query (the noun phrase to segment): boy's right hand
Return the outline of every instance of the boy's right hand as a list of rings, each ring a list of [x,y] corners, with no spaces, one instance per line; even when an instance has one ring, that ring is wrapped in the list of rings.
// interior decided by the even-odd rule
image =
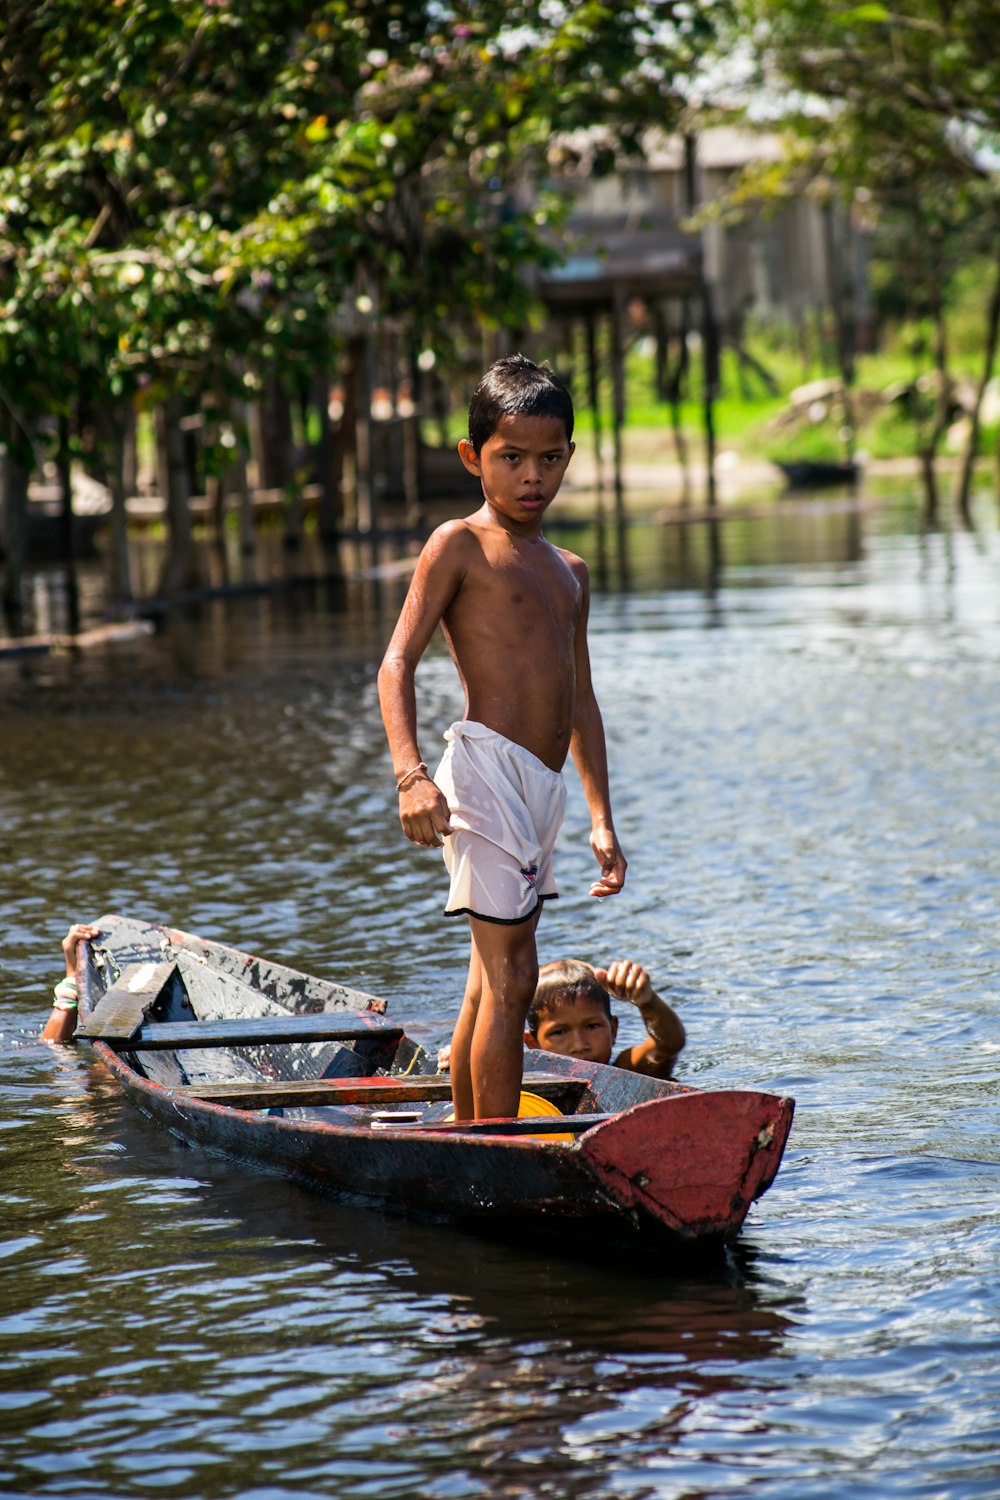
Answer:
[[[627,862],[614,831],[607,822],[600,821],[593,826],[590,843],[592,850],[601,867],[601,876],[590,888],[589,895],[602,898],[616,894],[623,888],[627,867]]]
[[[446,798],[434,782],[427,776],[413,782],[399,794],[399,815],[404,834],[411,841],[423,847],[442,847],[444,837],[451,835],[450,812]]]

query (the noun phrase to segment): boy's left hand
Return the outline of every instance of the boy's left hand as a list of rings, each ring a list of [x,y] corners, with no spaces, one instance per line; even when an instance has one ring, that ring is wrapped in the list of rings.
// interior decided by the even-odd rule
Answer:
[[[591,886],[589,894],[596,897],[603,897],[617,894],[624,884],[627,862],[619,844],[614,830],[605,824],[597,824],[593,829],[590,842],[594,855],[601,867],[601,878]]]

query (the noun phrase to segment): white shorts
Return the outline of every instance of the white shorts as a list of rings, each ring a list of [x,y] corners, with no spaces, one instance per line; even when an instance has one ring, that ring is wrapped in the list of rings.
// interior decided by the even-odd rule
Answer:
[[[433,778],[448,801],[453,832],[444,842],[443,857],[452,880],[445,915],[469,914],[491,922],[514,924],[530,919],[541,901],[557,897],[553,872],[553,849],[565,813],[566,789],[563,777],[523,747],[475,721],[459,721],[444,734],[449,744]]]

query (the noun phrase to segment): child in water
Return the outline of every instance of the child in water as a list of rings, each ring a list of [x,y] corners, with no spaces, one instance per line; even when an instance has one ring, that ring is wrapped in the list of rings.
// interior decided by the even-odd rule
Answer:
[[[654,991],[647,971],[635,961],[626,959],[614,961],[607,969],[595,968],[579,960],[557,960],[541,967],[538,985],[527,1016],[524,1046],[604,1064],[611,1063],[619,1020],[612,1014],[610,996],[628,1001],[639,1010],[648,1033],[641,1043],[623,1049],[613,1059],[613,1066],[663,1079],[671,1078],[675,1062],[686,1041],[685,1028],[674,1010]]]
[[[540,967],[538,985],[527,1014],[523,1043],[526,1047],[622,1068],[656,1078],[669,1079],[686,1040],[685,1028],[673,1008],[654,991],[648,972],[634,960],[616,960],[604,970],[578,960],[556,960]],[[619,1024],[611,1009],[611,996],[632,1003],[639,1011],[648,1032],[644,1040],[613,1055]],[[439,1070],[447,1071],[451,1048],[444,1047],[438,1053]]]
[[[77,1023],[77,991],[76,964],[78,945],[81,940],[95,940],[100,934],[100,928],[89,924],[73,924],[61,944],[66,966],[65,976],[55,985],[53,1009],[42,1033],[42,1040],[63,1043],[71,1041],[75,1034]]]

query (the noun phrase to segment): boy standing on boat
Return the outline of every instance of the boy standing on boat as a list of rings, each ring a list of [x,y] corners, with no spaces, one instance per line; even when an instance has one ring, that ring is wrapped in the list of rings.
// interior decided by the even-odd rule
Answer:
[[[509,1117],[518,1113],[524,1022],[538,976],[535,932],[543,901],[557,896],[551,858],[566,804],[562,768],[569,752],[579,771],[592,822],[591,846],[602,871],[590,894],[601,897],[619,892],[627,867],[612,821],[604,728],[592,685],[587,638],[590,582],[584,561],[543,538],[542,518],[558,491],[573,452],[573,406],[568,390],[549,368],[517,355],[497,361],[483,376],[469,406],[469,438],[458,445],[462,464],[481,481],[484,505],[472,515],[437,527],[425,546],[379,673],[380,703],[396,777],[401,825],[408,839],[424,847],[442,847],[451,885],[445,914],[469,916],[471,951],[466,991],[452,1040],[451,1069],[456,1119]],[[439,623],[465,690],[465,718],[447,730],[444,759],[431,779],[417,742],[415,671]]]

